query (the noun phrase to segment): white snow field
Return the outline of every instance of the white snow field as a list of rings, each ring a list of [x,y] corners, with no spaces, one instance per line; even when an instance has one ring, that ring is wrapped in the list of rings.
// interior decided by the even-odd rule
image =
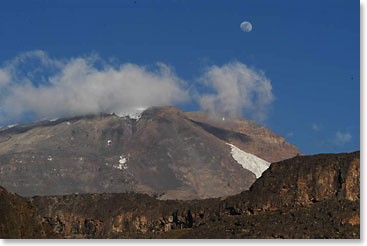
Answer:
[[[229,143],[225,143],[231,146],[231,152],[233,159],[237,161],[237,163],[241,165],[243,168],[247,169],[255,174],[257,178],[261,177],[262,173],[267,169],[269,168],[271,163],[268,162],[252,154],[248,153]]]

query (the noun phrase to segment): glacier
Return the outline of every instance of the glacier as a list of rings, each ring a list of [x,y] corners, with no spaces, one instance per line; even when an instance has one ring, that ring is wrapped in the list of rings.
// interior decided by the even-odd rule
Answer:
[[[234,145],[229,143],[225,143],[231,147],[231,153],[234,160],[244,168],[254,173],[255,174],[257,179],[261,176],[264,171],[269,168],[271,163],[268,162],[252,154],[246,152],[240,149]]]

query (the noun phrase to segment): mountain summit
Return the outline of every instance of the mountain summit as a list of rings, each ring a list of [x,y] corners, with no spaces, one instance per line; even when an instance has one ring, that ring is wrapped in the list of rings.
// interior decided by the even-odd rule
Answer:
[[[145,193],[161,199],[198,199],[225,196],[247,190],[269,166],[271,162],[289,158],[301,153],[296,147],[285,142],[284,138],[259,125],[245,119],[217,122],[210,120],[205,113],[196,112],[186,113],[175,107],[154,107],[146,110],[138,117],[120,117],[114,114],[102,114],[13,126],[0,129],[0,185],[12,192],[27,196],[36,195],[56,195],[76,193],[110,193],[133,192]]]

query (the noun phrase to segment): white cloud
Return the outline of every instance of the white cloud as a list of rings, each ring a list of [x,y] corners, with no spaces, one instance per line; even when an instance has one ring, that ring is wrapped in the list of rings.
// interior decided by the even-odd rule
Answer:
[[[19,55],[0,69],[0,86],[0,117],[9,121],[19,119],[25,114],[30,112],[36,114],[37,118],[53,118],[104,112],[129,113],[140,107],[160,106],[186,102],[191,98],[183,87],[184,82],[173,73],[172,69],[164,64],[158,64],[154,67],[154,71],[145,67],[132,64],[123,64],[116,67],[107,64],[96,56],[74,58],[67,60],[57,60],[49,58],[45,52],[35,51]]]
[[[0,89],[4,86],[8,84],[10,81],[11,80],[9,72],[5,69],[0,69]]]
[[[335,143],[338,145],[343,145],[351,141],[352,136],[349,132],[343,133],[339,131],[337,131],[336,134]]]
[[[321,127],[319,124],[313,123],[312,126],[312,130],[316,131],[320,131]]]
[[[290,132],[288,133],[287,134],[288,137],[293,137],[294,135],[294,133],[292,132]]]
[[[250,115],[254,118],[261,121],[265,119],[268,108],[274,98],[272,91],[272,87],[269,79],[265,76],[263,72],[252,69],[241,63],[237,62],[229,63],[221,67],[213,66],[209,68],[201,79],[202,82],[214,92],[206,94],[200,96],[199,101],[200,105],[203,110],[231,117],[236,117],[241,116],[243,112]]]

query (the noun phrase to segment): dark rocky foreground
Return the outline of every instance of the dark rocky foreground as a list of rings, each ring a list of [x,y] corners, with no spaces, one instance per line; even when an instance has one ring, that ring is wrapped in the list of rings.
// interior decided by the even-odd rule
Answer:
[[[0,237],[27,238],[33,237],[94,238],[356,238],[360,238],[360,152],[343,154],[324,154],[313,156],[300,156],[273,164],[252,186],[249,190],[233,196],[200,200],[183,201],[177,200],[158,200],[143,194],[90,194],[59,196],[33,197],[27,199],[2,191],[5,195],[1,195],[1,203]],[[53,231],[41,234],[20,234],[30,214],[40,214],[32,217],[35,225],[42,225],[41,231],[50,226]],[[9,195],[22,202],[21,213],[14,215],[13,203],[8,203]]]
[[[43,219],[38,212],[26,199],[17,195],[13,193],[9,193],[4,189],[0,186],[0,238],[62,238],[62,236],[54,232],[50,224],[43,221]]]

